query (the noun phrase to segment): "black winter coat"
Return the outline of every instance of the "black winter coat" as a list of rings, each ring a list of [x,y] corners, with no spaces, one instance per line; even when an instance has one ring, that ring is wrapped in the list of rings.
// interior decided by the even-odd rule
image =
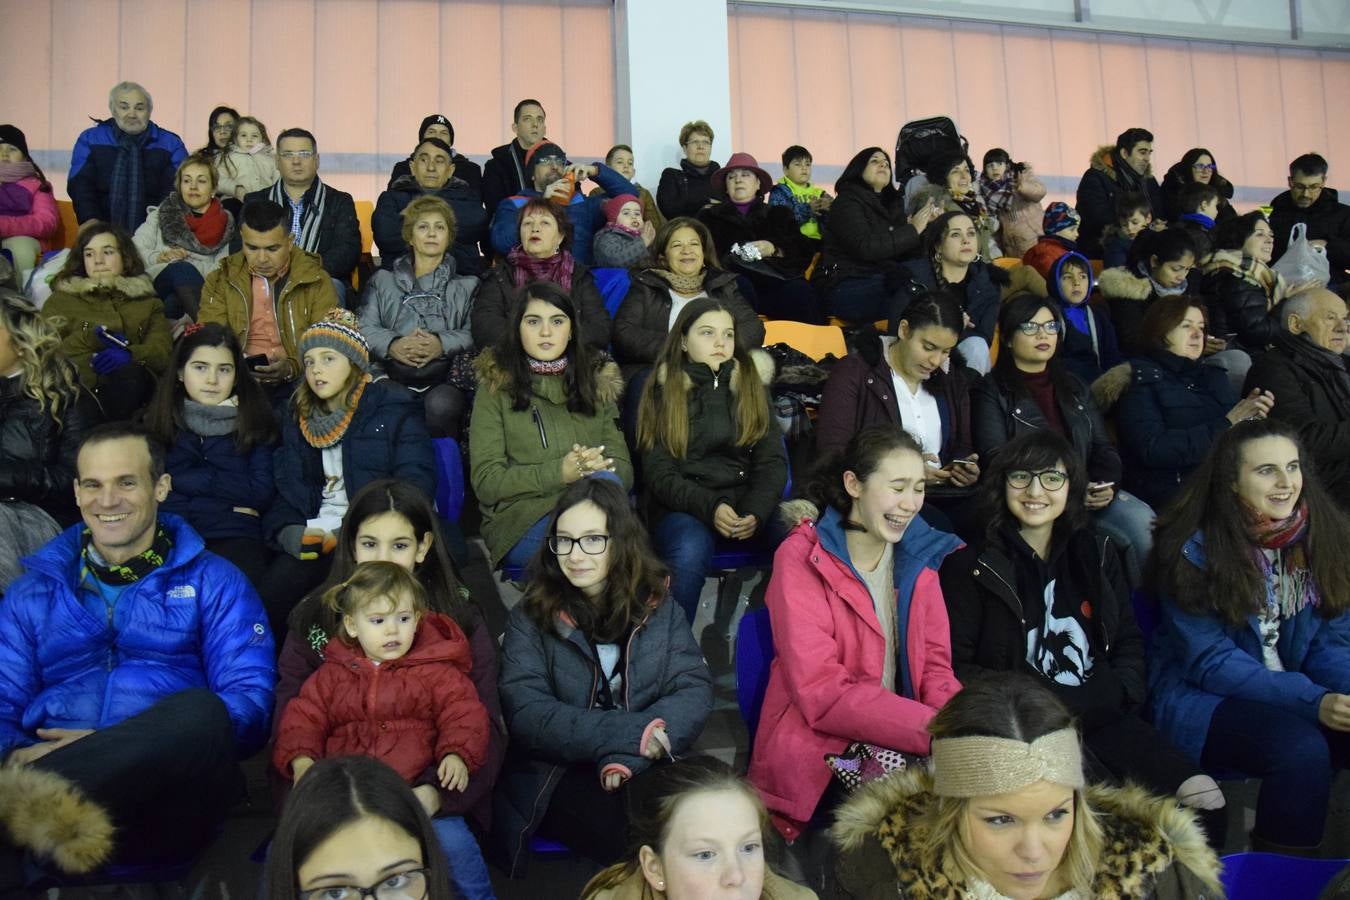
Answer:
[[[1116,408],[1120,452],[1125,466],[1125,489],[1155,509],[1171,499],[1186,476],[1204,460],[1215,439],[1231,425],[1226,415],[1237,402],[1225,370],[1161,351],[1149,357],[1130,360],[1131,380]]]
[[[1311,343],[1306,337],[1281,332],[1267,351],[1256,358],[1248,374],[1243,390],[1244,395],[1256,388],[1270,391],[1276,396],[1271,416],[1297,428],[1304,445],[1312,456],[1322,482],[1344,504],[1350,504],[1350,377],[1343,359]]]
[[[243,454],[237,449],[234,434],[204,437],[184,428],[166,454],[166,470],[172,479],[172,490],[160,507],[164,511],[181,516],[206,540],[232,538],[263,539],[262,517],[270,506],[276,493],[273,468],[273,446],[260,445]],[[238,507],[256,510],[256,515],[238,512]]]
[[[1176,222],[1182,214],[1180,207],[1180,196],[1185,187],[1193,182],[1189,172],[1184,169],[1183,164],[1179,161],[1166,172],[1161,184],[1161,189],[1165,206],[1164,210],[1166,221]],[[1230,202],[1234,194],[1234,187],[1229,180],[1215,172],[1211,178],[1210,184],[1218,190],[1220,197],[1219,209],[1215,221],[1216,225],[1238,216]]]
[[[1015,389],[1004,384],[999,370],[987,374],[975,387],[972,396],[972,426],[976,450],[980,455],[982,466],[986,467],[1005,443],[1019,434],[1048,428],[1048,424],[1039,406],[1020,385]],[[1107,433],[1102,417],[1085,384],[1072,374],[1064,372],[1063,376],[1069,388],[1068,393],[1056,392],[1056,403],[1071,444],[1084,462],[1091,480],[1117,482],[1121,474],[1120,458]]]
[[[667,220],[680,216],[695,216],[712,198],[711,177],[719,168],[719,164],[710,161],[707,172],[701,173],[686,160],[681,160],[679,168],[668,168],[663,171],[658,185],[657,198],[658,207]]]
[[[1022,598],[1017,591],[1019,567],[1037,566],[1029,548],[1018,537],[1004,535],[962,548],[947,558],[940,570],[942,592],[949,614],[953,668],[960,682],[1012,672],[1031,675],[1059,696],[1088,730],[1111,721],[1144,704],[1147,691],[1147,669],[1143,640],[1132,610],[1130,591],[1118,548],[1110,538],[1090,529],[1073,532],[1059,548],[1052,548],[1046,574],[1056,580],[1058,589],[1069,589],[1081,594],[1092,612],[1087,627],[1094,665],[1086,684],[1070,688],[1048,680],[1027,661],[1027,613],[1023,603],[1043,603],[1042,596]]]
[[[1211,269],[1201,277],[1198,296],[1207,299],[1207,333],[1221,338],[1235,333],[1237,344],[1249,353],[1259,353],[1272,342],[1280,331],[1278,321],[1271,313],[1269,300],[1264,286],[1228,268]]]
[[[760,197],[756,197],[744,216],[729,200],[707,205],[697,213],[697,218],[707,226],[713,237],[715,247],[724,268],[735,270],[732,246],[759,240],[768,240],[784,255],[765,258],[763,262],[785,276],[802,276],[815,252],[815,241],[804,236],[790,209],[783,206],[770,206]]]
[[[517,140],[513,139],[507,144],[494,148],[483,170],[479,193],[486,210],[495,211],[502,200],[533,187],[525,169],[524,161],[525,151]]]
[[[78,517],[72,487],[76,477],[76,459],[79,445],[89,430],[99,423],[102,414],[96,402],[82,387],[74,404],[63,412],[61,425],[57,427],[50,412],[40,412],[37,403],[24,392],[24,377],[20,375],[10,378],[0,378],[0,500],[17,500],[40,507],[64,527],[73,523]]]
[[[688,445],[684,458],[676,458],[660,443],[642,454],[648,523],[653,527],[670,511],[689,514],[711,528],[717,507],[725,502],[739,515],[754,515],[758,521],[757,531],[763,531],[781,498],[788,474],[781,430],[772,414],[765,435],[753,445],[739,447],[736,408],[746,373],[740,372],[735,360],[727,360],[715,373],[705,364],[687,364],[681,376],[685,378],[688,415]],[[747,374],[768,384],[773,375],[773,363],[766,353],[757,350],[753,355],[758,370]],[[668,375],[663,369],[658,369],[658,403]]]
[[[625,377],[643,365],[655,362],[669,331],[671,302],[669,283],[648,270],[633,273],[629,289],[614,318],[614,356],[624,367]],[[738,344],[748,349],[762,346],[765,332],[763,323],[738,291],[734,273],[707,269],[703,287],[710,297],[720,300],[736,310],[733,316]]]
[[[426,195],[437,196],[451,206],[456,220],[456,233],[452,250],[458,274],[479,276],[486,268],[478,244],[488,236],[488,216],[476,191],[463,181],[453,177],[438,191],[424,190],[410,175],[382,193],[378,199],[372,217],[372,229],[375,243],[379,250],[382,268],[391,270],[396,259],[412,251],[402,236],[402,211],[413,200]]]
[[[348,283],[362,257],[362,240],[353,197],[324,183],[325,198],[323,219],[318,223],[318,241],[314,251],[321,259],[323,269],[329,276]],[[245,205],[256,200],[273,200],[289,210],[284,193],[284,186],[279,182],[271,187],[245,195]],[[237,231],[231,243],[231,253],[238,253],[242,248],[242,240]],[[312,186],[306,198],[307,204],[314,193]]]
[[[859,181],[839,184],[837,197],[831,206],[829,217],[822,230],[821,263],[813,278],[827,293],[840,279],[893,273],[899,260],[919,253],[920,235],[907,221],[901,194],[892,188],[878,193]]]
[[[1080,252],[1092,259],[1102,258],[1101,236],[1104,228],[1115,221],[1115,204],[1117,195],[1123,189],[1117,167],[1128,164],[1118,160],[1114,148],[1105,145],[1092,156],[1090,167],[1083,175],[1077,188],[1075,208],[1081,217],[1078,246]],[[1155,215],[1166,207],[1161,187],[1153,176],[1141,177],[1132,174],[1130,181],[1139,181],[1138,189],[1147,196]]]
[[[1337,190],[1324,188],[1315,203],[1305,210],[1296,207],[1288,190],[1273,198],[1270,222],[1275,241],[1273,260],[1278,260],[1286,251],[1293,225],[1302,222],[1307,224],[1307,236],[1309,240],[1325,240],[1332,271],[1332,284],[1339,283],[1346,269],[1350,267],[1350,206],[1340,203]]]
[[[974,322],[960,337],[979,336],[992,345],[1001,300],[1001,287],[1010,283],[1010,278],[1004,270],[983,262],[972,262],[964,284],[964,310]],[[903,263],[901,268],[906,278],[906,305],[914,298],[937,289],[937,281],[934,263],[926,259],[915,259]],[[893,316],[903,316],[904,307],[900,307]],[[962,293],[959,287],[956,292],[959,297]]]
[[[518,290],[514,284],[509,263],[501,260],[484,273],[474,296],[471,311],[471,330],[474,346],[480,349],[497,346],[508,331],[512,305]],[[581,320],[578,332],[590,347],[600,350],[608,349],[611,337],[611,323],[601,294],[589,267],[575,262],[570,296]]]

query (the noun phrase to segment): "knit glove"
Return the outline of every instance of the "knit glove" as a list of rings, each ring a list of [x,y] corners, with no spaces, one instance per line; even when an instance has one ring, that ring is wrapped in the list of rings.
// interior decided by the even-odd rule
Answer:
[[[115,346],[111,346],[93,355],[91,363],[94,372],[101,376],[114,373],[133,361],[131,351]]]
[[[319,528],[311,528],[300,525],[292,525],[282,528],[278,535],[278,542],[285,552],[302,561],[316,560],[321,555],[327,555],[335,549],[337,541],[336,536]]]

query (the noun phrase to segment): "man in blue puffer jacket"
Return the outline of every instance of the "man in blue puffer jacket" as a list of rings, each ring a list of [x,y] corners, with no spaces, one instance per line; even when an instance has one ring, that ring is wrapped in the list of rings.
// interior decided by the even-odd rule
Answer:
[[[84,522],[65,531],[24,562],[26,570],[0,601],[0,758],[0,830],[38,861],[68,873],[89,871],[111,861],[134,864],[184,858],[209,841],[243,786],[236,761],[259,750],[268,735],[275,680],[273,640],[257,594],[237,568],[205,550],[203,541],[181,518],[157,512],[171,487],[161,448],[137,427],[115,423],[91,431],[78,452],[75,494]],[[0,896],[12,885],[4,885],[6,842],[0,839]]]

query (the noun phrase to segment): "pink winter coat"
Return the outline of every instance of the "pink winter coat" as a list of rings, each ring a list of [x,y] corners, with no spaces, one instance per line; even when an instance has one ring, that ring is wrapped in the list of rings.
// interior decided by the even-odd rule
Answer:
[[[1017,182],[1010,208],[1000,215],[1002,249],[1005,256],[1021,258],[1037,241],[1043,233],[1043,210],[1041,202],[1047,192],[1046,186],[1031,172],[1027,170]]]
[[[0,239],[22,236],[32,237],[44,242],[54,237],[60,225],[60,219],[53,193],[49,190],[41,190],[41,180],[36,177],[28,177],[12,183],[32,193],[32,204],[28,214],[12,215],[0,214]]]
[[[803,519],[778,549],[766,595],[775,651],[748,774],[773,816],[776,827],[791,842],[811,818],[832,777],[823,755],[842,752],[854,740],[927,756],[931,744],[927,727],[934,714],[961,688],[952,668],[948,617],[937,573],[943,559],[961,546],[961,540],[914,518],[895,552],[899,636],[913,700],[882,687],[885,643],[869,591],[849,565],[839,513],[829,509],[818,524]],[[896,671],[897,690],[905,674]]]

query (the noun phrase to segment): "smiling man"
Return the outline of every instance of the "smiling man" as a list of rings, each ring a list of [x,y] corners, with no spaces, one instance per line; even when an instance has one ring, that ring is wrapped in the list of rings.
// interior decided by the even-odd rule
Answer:
[[[1346,302],[1334,292],[1322,289],[1301,292],[1284,301],[1274,312],[1281,329],[1268,351],[1257,357],[1247,376],[1243,394],[1257,387],[1273,392],[1275,400],[1270,416],[1296,426],[1324,484],[1342,503],[1350,502],[1350,376],[1344,355],[1350,335]]]
[[[83,872],[112,861],[135,863],[182,856],[205,844],[242,790],[236,762],[258,750],[267,738],[275,679],[273,643],[258,596],[237,568],[206,550],[202,539],[182,520],[157,510],[171,489],[161,448],[141,429],[117,422],[94,429],[80,446],[74,489],[83,522],[68,529],[27,560],[27,572],[12,584],[0,606],[0,758],[0,795],[18,801],[0,804],[0,823],[16,845],[64,872]],[[6,843],[0,840],[0,883],[4,878]]]
[[[133,82],[122,82],[112,88],[109,95],[110,118],[98,122],[80,134],[73,150],[68,180],[68,191],[80,224],[93,219],[110,222],[131,233],[145,220],[148,205],[157,203],[173,190],[175,170],[188,154],[180,136],[151,122],[153,102],[145,88]]]

